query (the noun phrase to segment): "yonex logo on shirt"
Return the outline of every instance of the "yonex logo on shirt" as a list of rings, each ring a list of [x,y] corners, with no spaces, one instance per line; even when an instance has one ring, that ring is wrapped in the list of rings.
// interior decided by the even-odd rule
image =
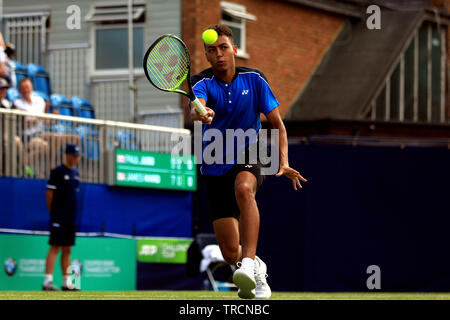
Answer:
[[[256,69],[241,67],[236,67],[236,72],[230,84],[215,78],[211,67],[192,77],[191,82],[195,95],[199,98],[203,98],[207,104],[213,106],[216,116],[211,125],[199,125],[199,150],[195,153],[202,165],[201,172],[206,175],[221,175],[228,171],[238,160],[238,152],[244,147],[256,141],[261,128],[260,113],[267,114],[276,108],[279,104],[262,72]],[[277,157],[276,151],[262,155],[268,158],[264,165],[275,162],[272,156]],[[231,136],[229,141],[227,137],[229,129],[235,132]],[[247,130],[253,130],[255,134],[250,137]],[[271,172],[276,170],[276,165],[271,166]],[[245,139],[240,141],[241,136]]]

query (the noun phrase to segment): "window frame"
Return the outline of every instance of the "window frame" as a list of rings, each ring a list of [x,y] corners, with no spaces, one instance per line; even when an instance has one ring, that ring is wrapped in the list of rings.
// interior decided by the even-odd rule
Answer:
[[[125,29],[129,26],[125,23],[117,23],[109,25],[94,23],[91,29],[91,40],[92,45],[90,59],[90,73],[91,77],[96,78],[116,76],[125,76],[129,74],[129,70],[128,67],[124,68],[110,69],[96,69],[96,56],[97,52],[96,47],[96,34],[97,30],[116,29]],[[143,40],[145,45],[146,29],[145,22],[141,22],[139,23],[133,23],[133,28],[143,28]],[[141,66],[133,69],[134,75],[137,76],[143,76],[144,72]],[[144,55],[144,52],[141,53]]]
[[[388,122],[404,122],[424,124],[440,124],[448,122],[445,115],[446,109],[446,104],[447,68],[441,66],[446,66],[447,54],[447,39],[448,31],[446,25],[441,25],[435,20],[426,18],[421,20],[418,27],[407,44],[394,65],[384,80],[384,84],[370,104],[369,112],[370,119]],[[433,62],[432,57],[432,40],[433,36],[432,29],[437,24],[440,38],[440,82],[436,85],[440,87],[440,102],[436,112],[433,112],[432,95],[433,90],[432,77],[432,66]],[[406,53],[410,46],[412,47],[414,64],[413,72],[414,76],[413,83],[413,101],[412,105],[405,106],[405,59]],[[400,69],[399,102],[399,118],[394,118],[390,116],[390,108],[391,100],[390,96],[391,82],[394,72],[398,65]],[[420,55],[419,48],[419,35],[421,30],[426,33],[426,65],[420,65],[419,59]],[[385,101],[385,113],[383,119],[376,113],[377,109],[377,102],[383,94]],[[424,90],[419,88],[420,73],[426,73],[426,95],[423,95]],[[420,107],[420,98],[426,97],[425,107]],[[409,112],[412,112],[412,119],[406,119],[407,107]]]
[[[237,57],[240,58],[247,59],[250,57],[247,51],[246,37],[247,39],[246,24],[247,20],[251,20],[256,21],[256,16],[248,13],[245,6],[225,1],[220,1],[221,11],[221,18],[220,23],[231,27],[240,29],[240,40],[241,48],[237,48]],[[223,14],[226,13],[236,19],[240,19],[240,23],[236,22],[228,21],[223,19]],[[243,17],[239,17],[227,11],[227,10],[236,11],[242,14]]]
[[[85,21],[96,23],[108,22],[127,21],[128,17],[128,8],[127,3],[121,2],[106,2],[104,3],[94,3],[85,17]],[[133,3],[133,21],[139,19],[145,12],[145,2],[139,1],[137,3]]]

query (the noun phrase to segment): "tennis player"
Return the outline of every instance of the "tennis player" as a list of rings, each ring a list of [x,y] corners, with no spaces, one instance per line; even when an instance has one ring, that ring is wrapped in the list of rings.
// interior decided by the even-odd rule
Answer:
[[[225,159],[231,150],[224,150],[222,162],[208,164],[203,157],[201,171],[205,178],[215,234],[224,259],[230,264],[239,266],[233,276],[233,281],[239,289],[238,296],[245,299],[260,298],[270,298],[271,290],[266,280],[267,274],[267,266],[256,254],[260,218],[255,196],[264,178],[261,174],[261,165],[259,161],[255,164],[249,161],[248,152],[257,141],[257,135],[243,145],[238,145],[234,138],[232,144],[222,143],[227,148],[233,148],[236,155],[232,162]],[[288,157],[287,134],[278,109],[279,104],[262,72],[258,70],[244,67],[236,67],[235,60],[238,47],[234,45],[232,30],[224,25],[216,25],[209,28],[215,30],[218,34],[217,42],[209,45],[205,44],[205,56],[211,67],[192,77],[191,82],[195,94],[208,111],[203,117],[191,106],[191,119],[203,121],[203,151],[212,142],[205,138],[208,129],[213,128],[220,131],[225,138],[227,129],[242,130],[254,129],[258,133],[261,126],[260,113],[265,115],[273,128],[279,130],[279,170],[276,177],[284,175],[291,180],[294,189],[302,188],[300,181],[307,182],[298,172],[289,166]],[[238,156],[243,155],[238,150],[245,150],[243,161],[238,161]]]

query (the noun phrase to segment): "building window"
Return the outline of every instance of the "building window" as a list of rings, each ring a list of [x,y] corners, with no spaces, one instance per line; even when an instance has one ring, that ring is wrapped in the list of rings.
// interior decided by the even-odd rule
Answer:
[[[23,64],[36,63],[46,67],[45,55],[47,44],[47,36],[49,25],[50,15],[49,11],[38,11],[34,12],[30,12],[10,13],[2,15],[3,21],[3,33],[5,37],[5,41],[13,43],[16,47],[15,60]]]
[[[222,14],[221,24],[227,25],[233,31],[234,41],[238,49],[237,55],[241,58],[248,58],[249,56],[246,50],[246,21],[249,20],[255,21],[257,16],[250,14],[246,11],[246,7],[241,5],[224,1],[220,1],[221,6]]]
[[[92,6],[85,19],[93,24],[91,36],[93,49],[92,52],[92,67],[91,72],[95,75],[119,75],[128,73],[128,28],[127,24],[128,16],[128,9],[127,2],[111,2],[97,3]],[[136,73],[141,73],[142,57],[144,53],[145,25],[145,2],[133,1],[133,9],[132,13],[133,23],[133,63]]]
[[[95,28],[95,71],[117,69],[126,69],[128,73],[128,30],[126,26],[121,27]],[[140,68],[142,65],[144,38],[144,27],[133,27],[133,60],[134,68]]]
[[[103,3],[97,3],[93,4],[90,10],[86,16],[85,20],[90,22],[105,23],[115,23],[119,22],[122,23],[128,19],[128,7],[127,2],[107,2]],[[133,1],[133,9],[132,11],[133,21],[142,21],[145,17],[145,3],[143,2]]]
[[[410,44],[400,57],[399,62],[393,71],[387,78],[384,87],[372,104],[371,113],[371,118],[375,120],[386,121],[414,122],[425,123],[445,123],[445,89],[446,71],[445,64],[447,55],[446,50],[446,29],[432,22],[427,21],[423,23],[411,40]]]

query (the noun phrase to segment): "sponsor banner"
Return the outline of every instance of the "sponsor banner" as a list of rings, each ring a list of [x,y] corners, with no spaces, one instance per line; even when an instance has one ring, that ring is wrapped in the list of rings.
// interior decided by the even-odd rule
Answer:
[[[72,283],[82,290],[136,290],[136,264],[135,239],[119,239],[87,237],[77,237],[76,244],[72,249],[71,264],[68,271],[72,278]],[[0,274],[0,290],[41,290],[44,278],[46,257],[49,249],[48,236],[34,235],[20,235],[0,234],[0,262],[4,266]],[[61,253],[59,253],[55,266],[53,283],[59,288],[62,284],[62,273],[60,263]]]
[[[173,263],[182,264],[186,263],[187,257],[187,250],[190,245],[192,241],[191,239],[172,239],[150,238],[143,239],[139,239],[137,242],[137,252],[138,262],[161,263]]]

